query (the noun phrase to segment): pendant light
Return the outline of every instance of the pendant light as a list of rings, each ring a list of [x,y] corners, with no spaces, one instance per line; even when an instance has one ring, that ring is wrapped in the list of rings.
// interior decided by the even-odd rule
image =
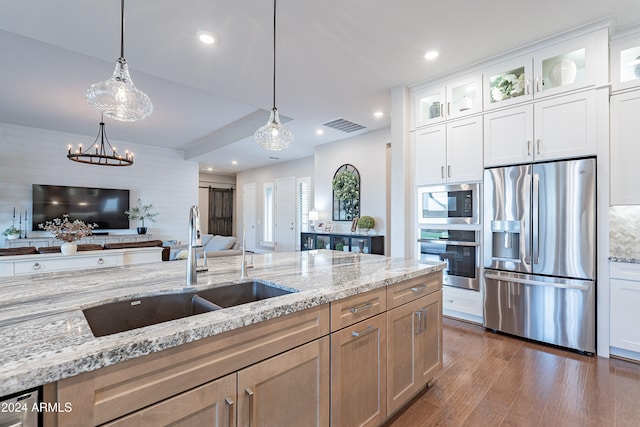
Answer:
[[[83,152],[81,143],[77,150],[72,152],[72,146],[68,145],[68,151],[67,158],[73,161],[87,164],[107,166],[129,166],[133,164],[133,154],[127,150],[123,156],[117,153],[116,147],[112,147],[107,138],[105,128],[104,118],[101,117],[99,132],[93,144]]]
[[[141,120],[149,116],[153,110],[153,105],[149,97],[143,92],[136,88],[132,81],[130,76],[126,59],[124,57],[124,0],[121,0],[121,33],[120,56],[117,61],[114,72],[110,79],[91,85],[86,94],[88,102],[99,112],[110,118],[121,121],[130,122]]]
[[[280,121],[276,105],[276,0],[274,0],[273,29],[273,105],[268,122],[256,131],[254,135],[256,143],[267,150],[278,151],[288,148],[294,140],[293,135]]]

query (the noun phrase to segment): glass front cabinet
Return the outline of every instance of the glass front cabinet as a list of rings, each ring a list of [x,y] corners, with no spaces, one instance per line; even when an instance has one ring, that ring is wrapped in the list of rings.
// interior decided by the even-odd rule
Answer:
[[[384,236],[374,236],[354,234],[322,233],[304,232],[301,235],[301,250],[326,249],[348,252],[377,254],[384,255]]]
[[[611,53],[610,57],[611,65],[611,72],[612,90],[616,91],[640,87],[640,33],[635,33],[622,38],[619,38],[611,41]]]

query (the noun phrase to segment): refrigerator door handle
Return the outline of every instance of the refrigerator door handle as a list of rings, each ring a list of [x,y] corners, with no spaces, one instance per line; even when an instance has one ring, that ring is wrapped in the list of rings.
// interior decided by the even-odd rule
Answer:
[[[533,264],[539,264],[539,229],[540,231],[539,222],[540,213],[539,206],[540,201],[539,194],[539,188],[540,174],[533,174],[533,187],[532,198],[533,202],[532,213],[532,248]]]
[[[527,225],[530,220],[526,215],[525,218],[521,220],[521,226],[522,234],[524,234],[524,240],[521,240],[521,245],[524,246],[524,258],[523,260],[524,264],[530,265],[532,264],[531,253],[531,247],[529,243],[531,238],[530,234],[531,230],[529,226]],[[530,192],[531,190],[531,186],[532,174],[527,173],[524,178],[524,188]],[[527,193],[525,198],[527,201],[530,197],[530,193]]]
[[[518,283],[526,285],[552,287],[564,289],[573,289],[583,291],[588,291],[590,286],[586,284],[566,283],[547,282],[541,281],[521,278],[488,273],[485,273],[485,278],[490,279],[506,282],[513,283]]]

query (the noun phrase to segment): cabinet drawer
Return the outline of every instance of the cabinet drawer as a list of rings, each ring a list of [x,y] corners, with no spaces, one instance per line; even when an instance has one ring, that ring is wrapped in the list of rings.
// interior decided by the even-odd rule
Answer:
[[[66,270],[84,268],[97,268],[117,266],[119,257],[118,254],[97,254],[89,256],[62,256],[56,259],[49,258],[41,261],[35,260],[15,261],[14,268],[14,274],[25,274],[62,271]]]
[[[610,262],[610,277],[613,278],[625,280],[640,281],[640,264],[626,263],[614,262]]]
[[[389,309],[396,307],[441,289],[442,285],[442,271],[436,273],[407,280],[391,286],[387,288],[387,304]]]
[[[450,310],[469,314],[482,317],[483,313],[483,304],[480,292],[476,291],[453,288],[444,285],[443,290],[443,310]]]
[[[386,311],[386,289],[383,288],[337,301],[331,303],[331,331],[333,332],[383,312]]]

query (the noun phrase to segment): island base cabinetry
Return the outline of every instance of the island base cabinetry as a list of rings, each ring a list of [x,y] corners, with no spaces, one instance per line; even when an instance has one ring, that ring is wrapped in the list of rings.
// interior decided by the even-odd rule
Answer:
[[[442,293],[440,290],[395,308],[387,312],[388,353],[387,388],[387,406],[389,415],[393,414],[428,383],[442,367]]]
[[[331,334],[331,374],[332,392],[331,397],[332,419],[331,427],[368,426],[379,426],[386,420],[386,314],[383,313]]]

